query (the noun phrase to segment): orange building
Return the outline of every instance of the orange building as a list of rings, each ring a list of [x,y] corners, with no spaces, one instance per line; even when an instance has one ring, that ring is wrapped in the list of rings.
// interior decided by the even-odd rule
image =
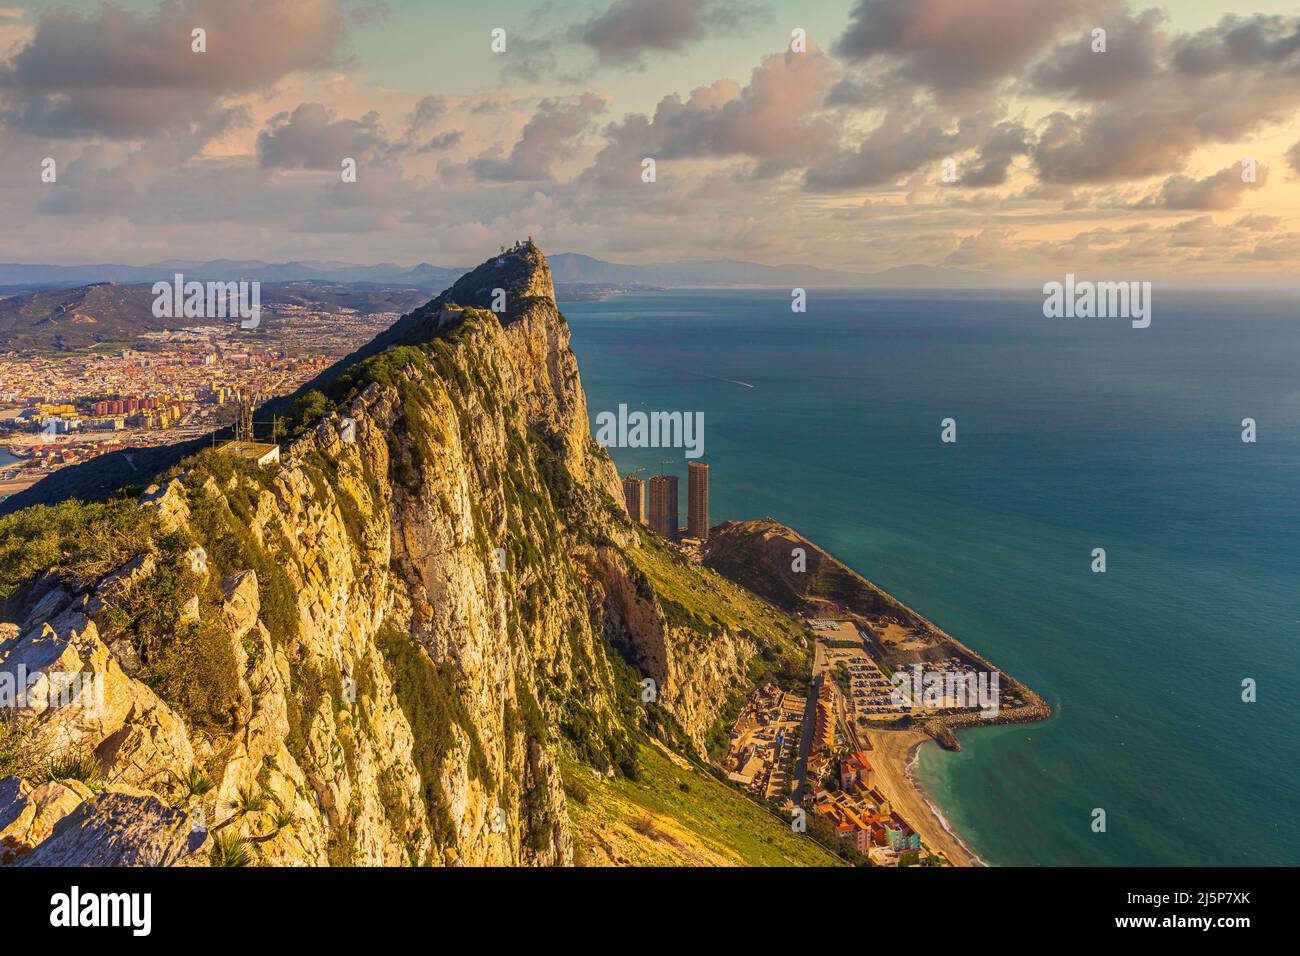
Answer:
[[[860,751],[854,751],[844,757],[841,761],[841,788],[850,791],[857,789],[864,791],[873,789],[875,785],[875,775],[874,770],[868,760],[866,754]]]
[[[644,492],[644,482],[638,478],[630,476],[622,479],[622,487],[629,516],[634,522],[644,523],[645,519],[643,510]]]
[[[813,744],[813,750],[829,751],[833,749],[835,740],[835,721],[832,690],[823,677],[819,684],[815,713]]]
[[[709,532],[708,503],[708,490],[709,466],[704,462],[690,461],[688,465],[688,536],[701,541],[706,540]]]

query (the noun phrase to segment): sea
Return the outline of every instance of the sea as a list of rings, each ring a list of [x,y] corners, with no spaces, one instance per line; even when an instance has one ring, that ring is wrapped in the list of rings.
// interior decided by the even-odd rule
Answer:
[[[768,516],[788,524],[1046,697],[1056,712],[1049,722],[963,730],[960,753],[925,744],[917,755],[916,776],[951,827],[989,865],[1300,865],[1300,298],[1274,293],[1183,292],[1156,288],[1150,328],[1136,329],[1125,319],[1047,319],[1039,292],[808,290],[806,313],[792,313],[789,290],[675,290],[560,303],[570,325],[591,417],[618,409],[702,412],[712,521]],[[612,449],[621,474],[679,474],[684,505],[686,461],[680,449]],[[956,442],[940,441],[944,419],[955,422]],[[1243,419],[1253,419],[1257,441],[1243,442]],[[1098,548],[1105,551],[1105,572],[1094,571]]]

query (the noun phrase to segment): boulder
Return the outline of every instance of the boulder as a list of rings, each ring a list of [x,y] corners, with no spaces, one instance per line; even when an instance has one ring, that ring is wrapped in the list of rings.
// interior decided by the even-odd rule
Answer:
[[[188,812],[169,807],[152,794],[127,790],[103,792],[85,799],[55,824],[50,835],[31,851],[18,857],[15,862],[22,867],[71,866],[82,867],[207,865],[212,842],[207,832],[193,826]]]
[[[12,863],[20,856],[32,850],[50,836],[56,824],[74,810],[85,800],[93,796],[91,790],[78,780],[51,781],[35,786],[11,776],[0,782],[0,863]]]

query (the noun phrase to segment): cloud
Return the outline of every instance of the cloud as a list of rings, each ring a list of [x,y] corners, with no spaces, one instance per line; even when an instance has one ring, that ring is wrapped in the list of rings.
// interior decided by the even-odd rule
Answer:
[[[980,147],[977,164],[964,171],[959,180],[960,185],[971,187],[989,187],[1002,185],[1007,179],[1010,166],[1016,157],[1029,154],[1032,148],[1033,137],[1029,129],[1017,122],[1004,122],[997,125]]]
[[[218,109],[223,98],[264,88],[297,70],[320,69],[339,65],[343,21],[339,0],[298,0],[292,4],[270,0],[175,0],[147,16],[106,4],[86,16],[60,6],[41,16],[32,35],[0,69],[0,119],[29,133],[56,138],[96,135],[128,140],[190,125]],[[191,31],[198,26],[206,30],[207,53],[191,52]]]
[[[332,110],[319,103],[302,103],[290,113],[280,113],[270,118],[266,128],[258,135],[257,148],[260,165],[269,168],[327,170],[338,170],[344,158],[358,159],[375,153],[387,142],[380,125],[378,113],[371,111],[359,120],[338,119]]]
[[[402,138],[393,148],[398,151],[422,154],[451,149],[463,139],[463,131],[449,130],[434,134],[430,132],[438,123],[447,111],[447,103],[444,97],[429,94],[418,101],[406,120],[406,130]]]
[[[681,53],[713,35],[742,33],[767,10],[764,6],[744,0],[619,0],[585,20],[573,21],[542,29],[543,24],[553,22],[554,6],[546,5],[534,12],[532,26],[512,33],[502,76],[536,84],[548,76],[557,76],[564,82],[579,83],[589,80],[597,67],[643,69],[645,54]],[[575,62],[575,51],[594,53],[594,63]],[[569,69],[561,76],[561,64]]]
[[[1247,191],[1261,188],[1268,182],[1268,167],[1258,166],[1253,181],[1245,174],[1242,163],[1237,163],[1200,180],[1184,175],[1172,176],[1164,182],[1158,194],[1148,199],[1144,205],[1157,205],[1166,209],[1205,211],[1219,211],[1234,208],[1241,200]]]
[[[1031,133],[1018,122],[994,122],[995,117],[987,113],[970,114],[953,123],[937,111],[917,111],[910,103],[891,107],[879,124],[852,149],[842,149],[808,168],[803,183],[810,191],[829,192],[893,185],[903,176],[971,149],[978,150],[976,162],[963,175],[959,182],[970,187],[998,185],[1005,181],[1012,159],[1028,151]]]
[[[302,103],[291,112],[282,112],[271,117],[257,138],[257,152],[260,165],[266,168],[337,171],[343,158],[394,158],[401,155],[420,155],[452,148],[462,140],[464,134],[458,130],[434,131],[449,108],[444,97],[428,95],[418,100],[407,115],[403,135],[391,141],[383,130],[378,112],[370,111],[357,120],[337,117],[334,111],[317,102]]]
[[[581,43],[592,49],[601,65],[631,66],[639,64],[644,53],[651,52],[677,52],[719,30],[735,33],[740,26],[760,11],[753,5],[725,0],[619,0],[607,9],[574,29],[573,33]]]
[[[1061,111],[1051,114],[1034,150],[1034,161],[1040,178],[1045,182],[1060,184],[1101,183],[1150,177],[1176,168],[1195,147],[1197,140],[1195,126],[1184,116],[1174,116],[1158,110],[1134,114],[1121,110],[1097,114],[1070,115]]]
[[[1178,72],[1188,76],[1220,76],[1242,68],[1255,69],[1277,66],[1293,76],[1300,61],[1300,20],[1294,17],[1258,14],[1247,17],[1228,13],[1217,25],[1182,37],[1175,43],[1173,61]]]
[[[986,89],[1020,70],[1068,26],[1080,24],[1117,4],[1117,0],[858,0],[852,11],[850,22],[832,50],[850,63],[877,63],[887,66],[895,78],[946,93],[968,93]]]
[[[924,164],[939,161],[962,149],[959,135],[932,116],[924,116],[917,120],[904,111],[891,111],[884,121],[861,141],[856,150],[845,150],[806,171],[804,183],[812,191],[831,191],[857,189],[892,184],[903,174],[912,172]]]
[[[574,154],[576,142],[588,128],[593,117],[605,109],[604,99],[585,93],[573,104],[551,99],[543,101],[508,155],[503,158],[499,153],[485,153],[470,161],[469,168],[481,180],[496,182],[514,182],[544,180],[552,178],[552,166],[556,161],[569,158]]]
[[[1032,68],[1026,86],[1030,93],[1064,95],[1081,100],[1106,99],[1136,86],[1157,75],[1168,43],[1163,27],[1167,17],[1160,11],[1152,9],[1133,16],[1126,11],[1105,19],[1097,25],[1106,30],[1106,46],[1103,52],[1094,51],[1091,32],[1084,32],[1057,45]]]
[[[1281,217],[1259,214],[1250,214],[1241,217],[1232,224],[1236,227],[1253,231],[1272,231],[1282,224]]]
[[[1006,243],[1012,234],[1005,230],[986,230],[961,238],[955,247],[943,260],[945,265],[955,267],[972,267],[980,269],[994,268],[1007,254]]]
[[[309,232],[343,234],[364,234],[394,230],[410,220],[411,212],[420,205],[420,190],[417,184],[406,178],[396,164],[387,160],[379,160],[360,170],[356,183],[345,183],[336,177],[325,190],[315,196],[310,209],[299,228]]]
[[[743,89],[732,80],[720,80],[692,91],[684,102],[677,93],[661,98],[652,117],[634,113],[605,130],[610,142],[598,155],[585,177],[601,185],[616,186],[639,182],[642,158],[664,159],[741,156],[759,160],[765,174],[784,168],[787,164],[805,162],[823,152],[833,140],[835,128],[829,119],[815,114],[834,81],[834,67],[822,52],[810,48],[806,53],[785,52],[764,57]]]
[[[721,28],[705,18],[728,8],[714,3],[655,5],[668,14],[648,32],[612,28],[650,4],[590,0],[580,15],[553,1],[529,24],[554,56],[545,99],[533,88],[493,84],[498,68],[530,50],[522,29],[511,28],[509,54],[480,61],[449,81],[419,80],[409,89],[343,58],[357,0],[340,0],[341,26],[309,56],[275,52],[198,78],[168,43],[128,44],[113,33],[122,25],[157,41],[171,9],[217,11],[217,3],[149,1],[154,13],[130,13],[82,0],[72,13],[0,21],[0,182],[0,219],[24,224],[8,238],[9,258],[99,261],[105,248],[124,248],[137,260],[221,255],[470,263],[514,237],[533,233],[547,250],[572,249],[631,262],[736,255],[767,261],[812,261],[865,271],[920,262],[1031,274],[1040,269],[1140,269],[1145,275],[1270,276],[1295,270],[1297,241],[1291,213],[1300,159],[1295,113],[1300,107],[1295,18],[1238,16],[1189,31],[1176,3],[1167,16],[1123,3],[923,0],[840,3],[845,42],[869,11],[871,35],[843,62],[819,52],[771,54],[745,72],[709,72]],[[636,80],[613,76],[607,104],[557,73],[654,65]],[[51,55],[55,20],[87,42],[114,35],[87,65]],[[1254,150],[1261,161],[1257,195],[1229,163]],[[357,183],[341,182],[338,161],[348,154],[361,160]],[[40,160],[58,158],[58,184],[37,184]],[[936,186],[945,158],[957,162],[957,188]],[[657,185],[641,185],[641,159],[659,160]],[[393,4],[386,29],[412,29],[402,5]],[[1091,27],[1108,29],[1108,53],[1091,53]],[[115,96],[103,110],[91,91],[101,84]],[[224,55],[211,19],[208,57]],[[319,11],[332,4],[278,0],[279,4]],[[1285,173],[1265,181],[1264,159]],[[233,0],[221,8],[255,8],[251,0]],[[179,48],[190,58],[188,22]],[[1046,23],[1018,23],[1042,12]],[[579,32],[601,22],[605,34]]]
[[[75,215],[93,218],[111,215],[127,211],[139,200],[139,194],[126,173],[124,164],[115,162],[114,150],[91,146],[60,170],[60,175],[65,184],[58,189],[47,190],[37,205],[39,212],[56,215]]]
[[[1168,44],[1149,44],[1143,48],[1156,57],[1142,80],[1120,88],[1103,88],[1102,84],[1079,86],[1080,76],[1074,75],[1074,91],[1106,96],[1086,110],[1075,113],[1057,111],[1049,116],[1034,152],[1035,166],[1044,182],[1063,184],[1103,183],[1177,172],[1196,148],[1209,144],[1236,142],[1260,128],[1294,114],[1300,102],[1300,18],[1260,16],[1245,18],[1228,16],[1215,27],[1174,37]],[[1036,76],[1041,80],[1051,75],[1040,71]]]

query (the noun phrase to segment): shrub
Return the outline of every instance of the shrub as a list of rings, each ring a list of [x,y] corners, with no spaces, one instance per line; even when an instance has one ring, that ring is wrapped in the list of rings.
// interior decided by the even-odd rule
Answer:
[[[297,437],[316,424],[334,409],[334,404],[321,390],[314,389],[294,400],[289,411],[286,438],[291,439]]]
[[[215,566],[219,575],[250,569],[256,573],[261,607],[260,617],[278,646],[285,646],[299,635],[300,624],[296,591],[280,559],[269,553],[253,536],[248,524],[236,517],[219,499],[200,494],[190,497],[191,522],[201,538],[211,565]],[[223,457],[218,455],[202,464],[205,469]],[[238,496],[232,492],[231,505],[238,505]],[[199,469],[196,465],[192,478]]]
[[[194,727],[234,728],[239,686],[239,672],[229,633],[222,625],[209,620],[190,620],[151,654],[146,682],[166,701],[179,709]]]
[[[87,504],[71,499],[54,506],[36,505],[0,518],[0,603],[6,608],[21,595],[19,590],[48,570],[60,568],[81,583],[87,583],[115,568],[147,549],[156,529],[153,515],[131,501],[118,499],[113,501]]]
[[[37,771],[39,763],[38,757],[31,744],[30,733],[20,722],[4,712],[0,710],[0,778],[11,776],[30,778]]]
[[[584,784],[577,780],[567,778],[564,782],[564,790],[567,798],[581,805],[588,805],[590,797],[590,791]]]
[[[649,816],[642,815],[634,819],[632,823],[632,828],[642,835],[654,840],[661,840],[664,836],[663,832]]]
[[[198,766],[192,766],[188,774],[187,785],[190,795],[200,796],[210,791],[213,787],[214,783],[209,775]]]
[[[99,787],[99,768],[93,758],[87,754],[65,754],[51,760],[37,777],[35,782],[39,783],[70,780],[77,780],[94,789]]]

